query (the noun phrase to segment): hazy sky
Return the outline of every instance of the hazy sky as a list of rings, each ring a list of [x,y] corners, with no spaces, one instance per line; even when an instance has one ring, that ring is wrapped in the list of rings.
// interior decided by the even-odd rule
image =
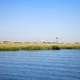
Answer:
[[[0,40],[5,40],[22,41],[55,41],[55,37],[59,37],[60,39],[60,41],[65,41],[69,42],[73,41],[80,41],[80,0],[0,0]]]

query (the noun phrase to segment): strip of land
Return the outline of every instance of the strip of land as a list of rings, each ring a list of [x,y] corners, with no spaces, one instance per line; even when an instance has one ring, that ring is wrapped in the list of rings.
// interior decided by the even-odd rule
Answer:
[[[80,44],[56,44],[42,43],[0,43],[0,51],[13,51],[26,50],[54,50],[67,49],[80,49]]]

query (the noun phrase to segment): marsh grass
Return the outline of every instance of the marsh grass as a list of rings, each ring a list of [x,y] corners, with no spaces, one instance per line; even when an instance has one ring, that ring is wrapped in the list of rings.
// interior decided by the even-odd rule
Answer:
[[[25,43],[23,44],[21,43],[17,44],[15,43],[5,44],[1,43],[3,44],[0,44],[0,51],[13,51],[26,50],[54,50],[67,49],[80,49],[80,44],[32,44],[34,43],[30,44]]]
[[[62,49],[80,49],[80,44],[61,44],[63,45],[57,45]]]

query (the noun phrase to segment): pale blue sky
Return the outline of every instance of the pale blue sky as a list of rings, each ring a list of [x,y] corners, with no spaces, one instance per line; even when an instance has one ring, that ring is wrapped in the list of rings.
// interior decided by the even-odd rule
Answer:
[[[0,40],[4,40],[19,41],[55,41],[55,38],[56,36],[60,38],[60,41],[70,42],[72,41],[74,42],[79,41],[80,43],[80,0],[0,0]]]

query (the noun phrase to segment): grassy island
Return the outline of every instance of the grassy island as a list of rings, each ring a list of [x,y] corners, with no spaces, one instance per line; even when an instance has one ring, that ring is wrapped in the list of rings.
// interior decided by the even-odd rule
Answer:
[[[42,43],[0,43],[0,51],[13,51],[26,50],[54,50],[67,49],[80,49],[80,44],[56,44]]]

